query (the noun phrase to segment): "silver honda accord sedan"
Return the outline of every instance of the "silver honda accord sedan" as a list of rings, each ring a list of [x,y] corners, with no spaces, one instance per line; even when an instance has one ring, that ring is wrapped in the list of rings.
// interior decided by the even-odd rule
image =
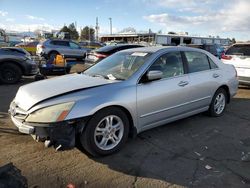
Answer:
[[[212,116],[221,116],[230,100],[237,93],[238,83],[235,68],[231,65],[225,64],[209,53],[203,50],[185,47],[146,47],[126,50],[116,53],[79,74],[73,74],[36,82],[20,87],[14,99],[11,103],[9,111],[12,121],[22,133],[31,134],[35,140],[48,141],[58,148],[74,147],[76,138],[80,140],[81,145],[92,155],[97,156],[110,154],[120,149],[128,139],[129,135],[133,136],[143,131],[183,118],[206,111]]]

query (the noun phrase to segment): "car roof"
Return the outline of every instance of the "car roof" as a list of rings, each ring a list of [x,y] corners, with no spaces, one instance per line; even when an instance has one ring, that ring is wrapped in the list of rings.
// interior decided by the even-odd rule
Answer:
[[[8,51],[13,53],[14,52],[21,52],[27,54],[28,54],[30,53],[25,50],[25,49],[17,47],[4,47],[0,48],[0,49],[7,50],[8,50]]]
[[[12,49],[14,50],[26,52],[26,50],[22,48],[18,47],[2,47],[1,49],[13,50]]]

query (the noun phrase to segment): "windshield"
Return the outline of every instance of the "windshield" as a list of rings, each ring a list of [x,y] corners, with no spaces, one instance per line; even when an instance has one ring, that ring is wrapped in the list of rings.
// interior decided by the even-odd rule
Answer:
[[[90,76],[98,77],[102,77],[106,79],[115,80],[126,80],[130,77],[143,65],[146,60],[150,55],[149,53],[143,52],[120,52],[122,53],[115,54],[109,57],[104,59],[95,65],[86,70],[84,73]]]

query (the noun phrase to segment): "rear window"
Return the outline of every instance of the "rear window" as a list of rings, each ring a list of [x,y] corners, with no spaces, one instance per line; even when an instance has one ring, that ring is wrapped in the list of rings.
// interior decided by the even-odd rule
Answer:
[[[250,45],[235,45],[231,47],[226,51],[226,55],[239,55],[250,56]]]
[[[32,46],[30,47],[35,46],[36,46],[40,43],[38,42],[31,42],[26,45],[28,46]]]
[[[215,46],[213,45],[206,45],[205,44],[204,49],[214,55],[217,55],[217,51]]]
[[[116,45],[112,46],[113,45],[109,46],[102,47],[95,51],[101,53],[103,52],[106,53],[104,52],[109,53],[113,53],[117,51],[119,51],[125,49],[140,47],[143,47],[139,45]]]
[[[98,52],[109,52],[117,48],[117,46],[107,46],[100,48],[97,50],[95,51]]]

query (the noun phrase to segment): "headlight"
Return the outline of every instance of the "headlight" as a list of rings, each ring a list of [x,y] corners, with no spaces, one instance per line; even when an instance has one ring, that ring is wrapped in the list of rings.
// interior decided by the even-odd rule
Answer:
[[[64,120],[72,108],[74,104],[74,102],[67,102],[69,103],[64,103],[47,107],[40,109],[32,113],[27,117],[26,121],[29,122],[46,123],[59,122]]]

